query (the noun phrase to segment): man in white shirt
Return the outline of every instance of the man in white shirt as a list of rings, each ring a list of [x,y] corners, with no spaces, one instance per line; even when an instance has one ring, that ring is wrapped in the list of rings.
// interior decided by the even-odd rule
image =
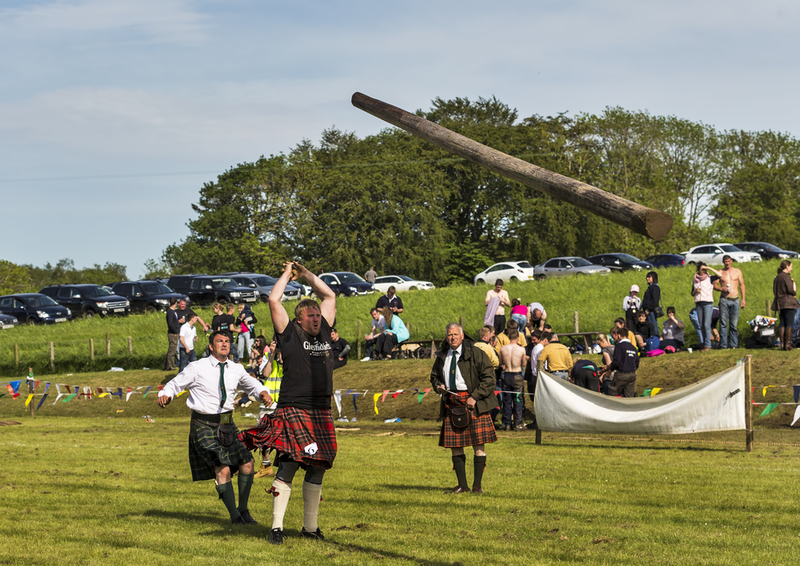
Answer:
[[[189,363],[197,361],[197,356],[194,347],[194,343],[197,339],[196,330],[194,326],[198,318],[196,314],[191,313],[188,318],[187,322],[182,325],[179,335],[179,342],[180,346],[179,350],[180,356],[179,371],[183,371]]]
[[[165,408],[181,391],[189,391],[187,406],[192,410],[189,443],[189,460],[193,481],[215,479],[217,493],[227,508],[233,524],[245,524],[256,523],[248,511],[248,502],[254,474],[253,456],[237,437],[237,431],[232,419],[233,407],[237,389],[242,388],[246,393],[260,398],[265,405],[270,405],[272,401],[267,389],[245,371],[243,366],[228,360],[230,349],[230,338],[226,332],[213,332],[210,337],[211,356],[191,363],[173,379],[165,385],[158,398],[159,407]],[[231,480],[232,476],[238,469],[238,508]]]

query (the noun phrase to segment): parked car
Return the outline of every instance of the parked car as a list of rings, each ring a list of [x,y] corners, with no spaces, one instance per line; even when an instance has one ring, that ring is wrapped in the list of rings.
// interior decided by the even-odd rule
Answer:
[[[397,292],[419,290],[428,290],[436,288],[431,282],[416,280],[404,275],[386,275],[377,277],[373,286],[378,292],[387,293],[389,286],[394,286]]]
[[[277,279],[267,275],[261,274],[238,272],[228,272],[220,275],[229,276],[240,286],[255,289],[259,294],[261,300],[267,301],[274,285],[277,281]],[[305,295],[305,291],[302,285],[292,281],[287,283],[281,301],[294,300],[299,300]]]
[[[41,294],[47,295],[61,305],[71,309],[73,313],[89,318],[98,315],[102,316],[115,315],[125,315],[130,314],[130,303],[125,297],[115,294],[109,287],[91,284],[68,284],[66,285],[55,285],[46,287],[40,290]]]
[[[61,305],[46,295],[38,293],[25,293],[4,296],[0,297],[0,313],[13,316],[19,321],[29,325],[38,324],[49,324],[65,322],[72,319],[73,315],[70,309]]]
[[[608,274],[612,271],[610,268],[593,264],[581,257],[568,256],[553,258],[545,262],[534,267],[534,277],[538,280],[542,280],[554,277],[561,277],[573,275]]]
[[[0,314],[0,329],[9,329],[20,324],[17,318],[13,316],[4,314]]]
[[[591,264],[609,267],[613,271],[638,270],[651,270],[654,266],[649,262],[640,260],[632,255],[621,253],[608,253],[604,254],[600,254],[587,258]]]
[[[645,261],[651,263],[655,268],[670,267],[683,267],[685,264],[685,257],[680,254],[672,254],[669,253],[665,254],[659,254],[648,257]]]
[[[784,250],[772,244],[764,242],[742,242],[733,245],[746,252],[757,253],[764,259],[790,259],[798,257],[799,253],[792,251]]]
[[[687,252],[681,252],[685,257],[686,264],[695,264],[701,261],[709,265],[722,264],[724,255],[729,255],[734,262],[742,262],[761,261],[761,257],[758,253],[746,252],[728,243],[721,243],[717,244],[703,245],[693,247]]]
[[[132,310],[136,311],[152,313],[158,311],[166,311],[172,298],[179,299],[187,299],[184,295],[175,292],[166,285],[158,281],[152,280],[141,280],[139,281],[129,281],[117,283],[112,286],[113,292],[128,299]]]
[[[473,281],[474,285],[482,285],[488,283],[493,285],[497,279],[501,279],[505,281],[526,281],[534,279],[534,269],[532,265],[526,261],[510,261],[495,264],[474,276]]]
[[[330,272],[321,274],[318,277],[329,286],[337,295],[344,296],[362,295],[375,292],[374,286],[356,274],[351,272]]]
[[[259,297],[258,291],[249,287],[244,287],[235,282],[230,276],[212,276],[205,274],[192,274],[190,275],[175,275],[170,278],[167,285],[176,292],[186,295],[194,304],[205,305],[215,302],[228,303],[255,303]]]

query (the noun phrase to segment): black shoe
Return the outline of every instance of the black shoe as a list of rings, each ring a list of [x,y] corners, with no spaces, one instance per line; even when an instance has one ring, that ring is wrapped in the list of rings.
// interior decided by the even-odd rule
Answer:
[[[249,510],[241,510],[240,513],[241,517],[243,520],[245,524],[258,524],[258,522],[250,515]]]
[[[237,525],[242,525],[247,524],[247,523],[243,516],[241,515],[232,520],[232,524]]]
[[[284,537],[282,529],[275,528],[270,531],[268,536],[268,540],[270,544],[278,545],[283,543]]]
[[[313,532],[307,531],[304,526],[300,533],[303,538],[309,538],[317,540],[324,540],[324,537],[319,527]]]

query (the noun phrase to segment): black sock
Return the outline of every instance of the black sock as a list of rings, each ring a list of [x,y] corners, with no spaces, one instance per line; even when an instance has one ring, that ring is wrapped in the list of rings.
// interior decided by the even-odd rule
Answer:
[[[464,489],[469,489],[467,483],[465,467],[466,459],[465,453],[460,455],[453,455],[452,458],[453,464],[453,468],[456,474],[458,481],[458,486]]]
[[[240,469],[238,476],[239,507],[239,511],[244,511],[248,509],[249,496],[253,482],[254,474],[243,474]]]
[[[220,498],[223,502],[229,512],[231,519],[234,520],[238,518],[240,514],[236,507],[235,496],[231,481],[223,484],[215,486]]]
[[[473,488],[481,488],[482,477],[486,462],[486,456],[479,456],[475,455],[474,458],[474,477]]]

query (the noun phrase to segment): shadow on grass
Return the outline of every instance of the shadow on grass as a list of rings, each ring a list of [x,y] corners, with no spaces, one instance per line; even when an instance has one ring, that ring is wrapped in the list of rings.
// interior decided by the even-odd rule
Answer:
[[[382,487],[389,490],[404,491],[414,491],[437,492],[445,493],[447,492],[446,488],[427,485],[411,485],[389,484],[382,484],[381,488]]]
[[[205,524],[212,527],[217,527],[217,530],[202,533],[198,533],[202,536],[216,536],[229,535],[232,528],[238,533],[260,538],[265,538],[270,530],[260,524],[254,525],[241,525],[233,526],[228,518],[222,518],[218,515],[211,515],[181,512],[157,510],[148,510],[142,513],[130,514],[122,515],[125,517],[140,516],[173,520],[188,521]]]
[[[342,551],[364,554],[365,563],[368,559],[381,558],[379,559],[390,558],[430,566],[451,566],[455,563],[435,560],[429,560],[394,552],[352,544],[342,544],[326,539],[325,543]]]

